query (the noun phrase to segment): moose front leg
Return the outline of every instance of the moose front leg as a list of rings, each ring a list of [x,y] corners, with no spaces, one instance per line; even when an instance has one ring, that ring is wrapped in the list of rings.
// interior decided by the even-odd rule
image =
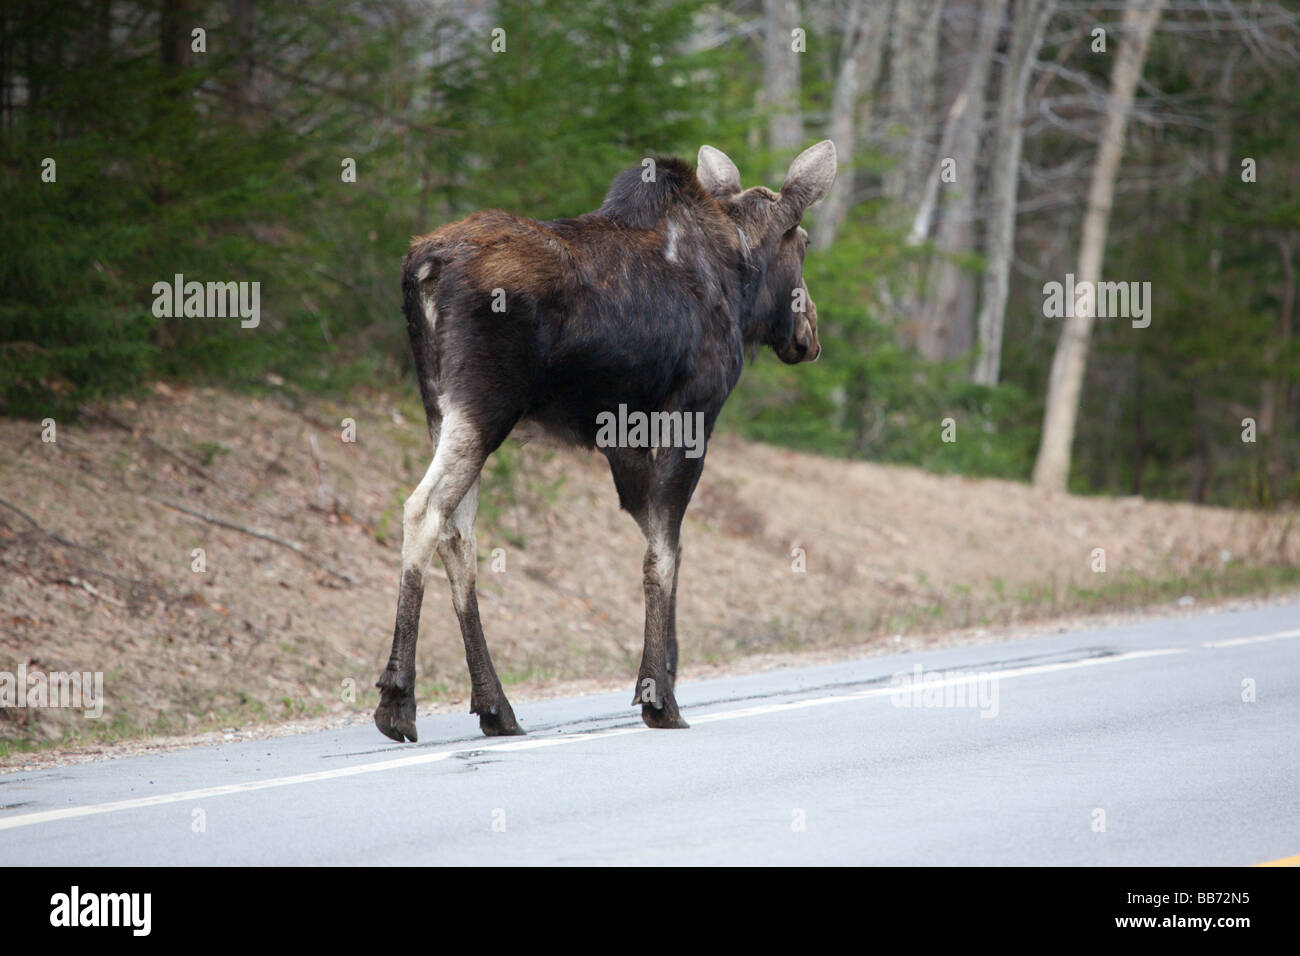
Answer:
[[[650,727],[663,729],[686,728],[690,726],[682,717],[674,696],[677,651],[675,629],[675,591],[679,548],[674,534],[671,540],[651,538],[643,562],[644,588],[646,608],[644,649],[633,703],[641,703],[643,721]]]
[[[666,654],[666,667],[670,692],[674,691],[678,659],[678,647],[676,629],[676,610],[677,582],[680,571],[682,550],[679,543],[676,552],[672,583],[669,597],[667,643]]]
[[[653,465],[660,479],[651,485],[657,490],[651,497],[642,525],[647,541],[643,567],[644,594],[646,607],[644,649],[633,703],[641,703],[643,722],[654,728],[685,728],[690,726],[682,717],[675,698],[675,683],[678,655],[676,628],[676,598],[680,548],[681,523],[702,468],[702,458],[685,458],[680,449],[661,450]]]

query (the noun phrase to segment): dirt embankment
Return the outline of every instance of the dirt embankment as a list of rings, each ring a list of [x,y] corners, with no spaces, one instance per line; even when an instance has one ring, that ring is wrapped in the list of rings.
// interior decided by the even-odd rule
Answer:
[[[147,403],[115,403],[75,424],[56,423],[55,442],[43,442],[41,423],[0,419],[0,671],[103,672],[104,716],[92,722],[76,711],[29,707],[0,709],[0,751],[77,734],[83,742],[269,723],[307,716],[365,714],[375,705],[374,679],[387,658],[399,568],[402,499],[426,465],[427,437],[415,402],[375,393],[348,403],[302,402],[278,391],[261,398],[158,386]],[[751,654],[843,647],[848,652],[916,646],[943,627],[1006,627],[1039,617],[1171,596],[1150,582],[1216,594],[1268,584],[1252,572],[1300,565],[1300,535],[1289,534],[1292,519],[1175,504],[1048,495],[1016,483],[935,476],[903,468],[827,459],[721,437],[714,443],[685,531],[679,614],[683,675]],[[595,455],[510,444],[486,472],[479,531],[481,609],[488,641],[504,681],[526,695],[565,678],[633,679],[641,648],[641,537],[622,512],[603,461]],[[418,656],[420,702],[462,708],[468,692],[461,641],[445,585],[428,588]],[[355,441],[346,441],[344,419],[355,421]]]

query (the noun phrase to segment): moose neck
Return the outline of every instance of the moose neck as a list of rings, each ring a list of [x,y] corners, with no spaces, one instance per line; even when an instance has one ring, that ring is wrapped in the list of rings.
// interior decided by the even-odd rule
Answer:
[[[755,309],[767,270],[767,263],[760,250],[755,250],[748,241],[741,226],[735,225],[734,229],[738,237],[738,257],[733,267],[734,274],[738,277],[738,285],[733,313],[745,347],[751,358],[758,348],[767,343],[768,331],[767,325]]]
[[[705,190],[692,168],[676,158],[656,157],[656,176],[647,181],[640,166],[628,169],[615,178],[601,207],[594,213],[630,229],[659,231],[665,236],[665,253],[694,271],[710,297],[716,297],[717,307],[727,315],[749,352],[767,343],[769,330],[754,310],[767,269],[767,256],[761,247],[753,245],[744,233],[745,226],[730,215],[719,200]]]

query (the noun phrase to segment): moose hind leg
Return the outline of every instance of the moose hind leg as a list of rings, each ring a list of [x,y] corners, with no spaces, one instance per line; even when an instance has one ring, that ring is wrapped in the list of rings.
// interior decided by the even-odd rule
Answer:
[[[382,672],[376,685],[380,691],[380,702],[374,714],[375,724],[382,733],[399,743],[418,740],[414,691],[415,673],[414,665],[415,649],[424,590],[422,574],[416,570],[404,568],[400,585],[392,651],[389,662]]]
[[[454,607],[460,624],[472,686],[470,712],[479,715],[481,731],[488,736],[523,735],[493,666],[482,627],[475,588],[477,559],[475,524],[479,483],[477,478],[456,507],[438,540],[438,552],[450,581]]]
[[[374,714],[374,720],[379,730],[397,742],[416,741],[415,658],[428,557],[424,555],[418,541],[419,529],[427,506],[429,489],[437,480],[437,455],[418,486],[405,503],[402,569],[392,647],[389,660],[376,685],[380,691],[380,702]]]
[[[387,736],[399,742],[416,741],[415,658],[425,580],[442,526],[476,480],[484,459],[477,436],[457,420],[450,418],[443,421],[433,460],[422,479],[405,503],[403,531],[402,572],[391,656],[377,683],[381,699],[374,715],[376,726]]]

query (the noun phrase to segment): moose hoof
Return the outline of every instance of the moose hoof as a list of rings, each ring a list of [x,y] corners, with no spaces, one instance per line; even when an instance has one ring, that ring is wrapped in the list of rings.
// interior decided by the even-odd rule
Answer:
[[[471,712],[478,714],[481,732],[487,736],[506,736],[525,735],[525,731],[519,726],[508,700],[502,695],[497,702],[489,706],[481,706],[472,701]]]
[[[681,715],[674,702],[660,709],[650,704],[642,704],[642,719],[647,726],[656,729],[687,729],[690,725]]]
[[[416,709],[414,695],[387,698],[381,701],[374,714],[374,721],[379,730],[388,737],[399,743],[410,741],[415,743],[418,739],[416,728]]]

